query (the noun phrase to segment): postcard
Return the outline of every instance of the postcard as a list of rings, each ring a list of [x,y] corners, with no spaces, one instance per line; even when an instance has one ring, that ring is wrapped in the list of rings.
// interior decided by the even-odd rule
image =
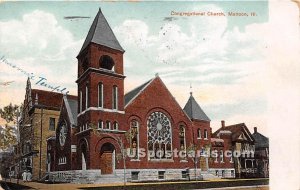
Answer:
[[[32,1],[6,1],[0,2],[0,128],[1,134],[0,155],[1,185],[3,189],[167,189],[299,189],[300,138],[299,121],[299,83],[300,33],[299,0],[289,1],[151,1]]]

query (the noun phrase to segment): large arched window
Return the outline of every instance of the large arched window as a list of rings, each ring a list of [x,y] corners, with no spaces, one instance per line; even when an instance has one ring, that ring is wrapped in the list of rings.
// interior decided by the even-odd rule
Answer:
[[[152,159],[170,159],[172,156],[172,138],[171,127],[171,123],[169,119],[164,113],[160,112],[154,112],[148,117],[147,124],[148,144],[149,158]]]
[[[104,69],[111,70],[113,69],[115,64],[113,60],[110,56],[106,55],[104,55],[100,57],[99,63],[99,67]]]
[[[80,102],[79,103],[80,107],[81,108],[79,109],[81,114],[82,110],[83,105],[82,100],[83,98],[82,91],[80,91]]]
[[[186,154],[186,147],[185,132],[185,127],[182,125],[180,125],[179,128],[179,135],[180,147],[180,151],[183,151],[184,154],[182,155],[185,156],[181,159],[184,159]]]
[[[103,107],[103,84],[101,81],[98,85],[98,107]]]
[[[138,159],[139,140],[139,125],[138,121],[134,120],[132,120],[130,124],[130,134],[131,132],[130,139],[130,154],[132,155],[131,158],[134,159]]]
[[[113,87],[113,100],[112,105],[113,103],[113,109],[116,109],[117,111],[118,107],[118,88],[115,84]]]
[[[89,90],[87,84],[86,86],[86,90],[85,94],[86,92],[85,96],[86,94],[85,100],[86,105],[85,103],[85,109],[88,109],[89,105]]]

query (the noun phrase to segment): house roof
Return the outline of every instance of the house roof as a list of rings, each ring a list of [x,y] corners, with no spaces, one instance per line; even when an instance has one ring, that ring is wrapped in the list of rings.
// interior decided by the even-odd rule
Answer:
[[[127,105],[135,99],[146,87],[147,85],[148,87],[148,83],[149,84],[155,79],[152,79],[148,81],[137,87],[125,94],[125,106]]]
[[[106,19],[102,13],[101,9],[100,8],[90,28],[79,54],[80,55],[84,50],[91,42],[108,47],[119,51],[124,52],[124,50],[119,43],[114,34]]]
[[[31,89],[32,104],[35,106],[45,107],[59,110],[60,108],[61,107],[63,94],[61,93],[59,93],[48,91],[36,89]]]
[[[255,141],[253,137],[245,124],[246,123],[241,123],[232,125],[226,126],[223,127],[225,128],[220,128],[215,132],[213,133],[213,137],[218,137],[218,134],[222,131],[226,130],[231,132],[231,137],[232,141],[237,141],[241,139],[239,138],[246,138],[250,140],[251,141]],[[244,136],[245,135],[247,136]]]
[[[258,148],[268,148],[269,146],[269,139],[263,135],[258,132],[254,132],[252,135],[255,140],[255,147]]]
[[[192,119],[202,120],[207,121],[212,121],[209,118],[202,109],[196,101],[192,95],[192,92],[190,96],[190,97],[183,110],[184,110],[187,115]]]

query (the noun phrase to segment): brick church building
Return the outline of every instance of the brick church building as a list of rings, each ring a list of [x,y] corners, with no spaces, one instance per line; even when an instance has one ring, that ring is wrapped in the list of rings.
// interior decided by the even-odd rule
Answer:
[[[125,83],[123,56],[125,52],[116,38],[100,9],[92,24],[78,56],[78,76],[76,82],[78,86],[78,97],[64,96],[62,102],[55,136],[48,138],[47,165],[50,179],[56,181],[69,181],[85,183],[97,183],[113,181],[122,181],[125,172],[127,181],[168,180],[210,177],[209,171],[222,171],[222,177],[235,177],[234,170],[234,164],[228,159],[219,159],[218,163],[205,156],[190,156],[184,153],[192,149],[196,149],[202,152],[214,149],[222,151],[221,158],[225,150],[231,148],[226,146],[226,141],[212,137],[212,131],[209,118],[201,108],[191,93],[185,107],[182,109],[158,75],[125,94],[124,93],[124,81]],[[182,152],[178,157],[174,152]]]

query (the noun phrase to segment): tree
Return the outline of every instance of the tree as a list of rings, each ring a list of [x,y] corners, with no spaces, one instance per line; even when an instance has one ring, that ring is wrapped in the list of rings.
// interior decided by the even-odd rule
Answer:
[[[2,127],[2,131],[0,133],[0,149],[2,150],[6,150],[10,148],[11,148],[11,146],[17,142],[16,135],[15,126],[16,128],[17,118],[19,117],[20,113],[20,106],[16,105],[12,105],[11,102],[9,105],[4,107],[3,110],[1,107],[0,110],[0,117],[4,119],[7,123],[6,122],[5,127]]]
[[[7,123],[9,123],[13,122],[13,124],[16,124],[17,120],[18,115],[19,117],[20,111],[20,106],[16,105],[12,105],[11,102],[9,105],[4,107],[3,110],[1,107],[0,110],[0,114],[1,118],[5,119]]]

